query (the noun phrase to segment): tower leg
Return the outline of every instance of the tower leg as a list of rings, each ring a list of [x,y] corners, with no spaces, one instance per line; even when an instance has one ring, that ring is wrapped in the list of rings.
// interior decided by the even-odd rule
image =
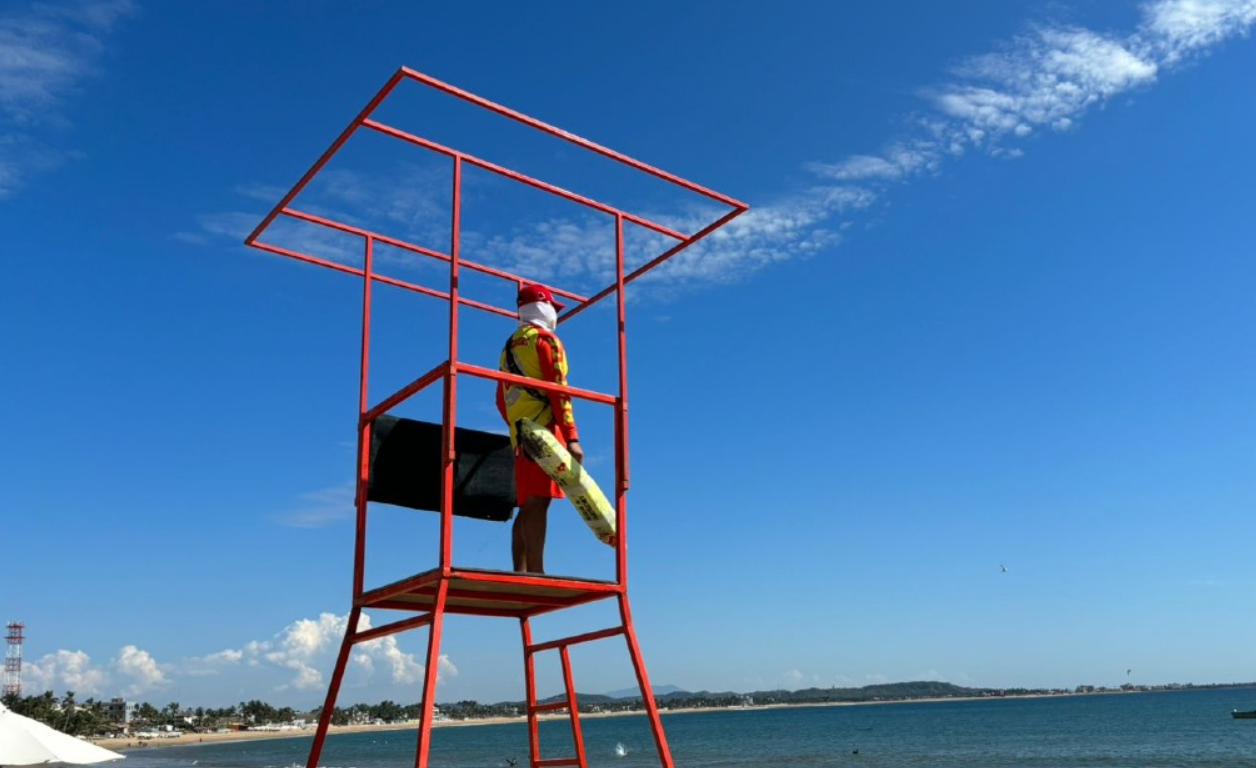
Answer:
[[[662,725],[657,705],[640,651],[634,628],[631,619],[630,609],[626,593],[621,593],[618,598],[625,637],[636,675],[642,694],[642,698],[655,739],[661,766],[665,768],[675,768]]]
[[[539,730],[536,707],[537,705],[535,679],[535,668],[533,654],[530,649],[532,645],[532,639],[529,618],[520,618],[522,640],[524,652],[525,690],[525,705],[527,716],[529,743],[529,763],[532,768],[537,768],[540,759]]]
[[[573,740],[578,768],[588,768],[588,765],[579,717],[577,697],[572,672],[568,645],[563,645],[560,649],[561,662]]]
[[[355,606],[351,610],[348,616],[345,633],[329,686],[307,762],[307,768],[317,768],[326,736],[329,728],[339,689],[353,643],[352,639],[357,627],[360,616],[360,608]]]
[[[415,768],[427,768],[439,665],[439,654],[448,587],[448,580],[440,579],[431,619],[428,650],[424,675],[424,684],[415,761]],[[317,768],[315,765],[307,768]]]

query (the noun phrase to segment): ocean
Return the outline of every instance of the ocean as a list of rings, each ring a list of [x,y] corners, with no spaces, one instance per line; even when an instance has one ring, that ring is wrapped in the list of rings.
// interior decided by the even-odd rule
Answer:
[[[850,706],[800,707],[664,714],[663,722],[677,768],[859,767],[872,768],[1207,768],[1256,767],[1256,720],[1235,720],[1229,715],[1232,709],[1256,709],[1256,687],[1102,695]],[[122,768],[302,768],[312,739],[306,737],[131,750]],[[502,768],[515,759],[520,767],[528,766],[526,726],[522,723],[433,729],[430,768]],[[590,767],[637,768],[660,765],[646,719],[641,715],[582,719]],[[415,730],[330,735],[320,763],[327,768],[411,768],[414,758]],[[567,720],[542,722],[542,759],[573,756]]]

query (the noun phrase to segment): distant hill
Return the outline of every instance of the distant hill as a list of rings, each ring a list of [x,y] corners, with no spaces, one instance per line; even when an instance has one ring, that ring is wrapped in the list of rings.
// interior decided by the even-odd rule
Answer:
[[[605,693],[601,695],[611,699],[640,698],[640,688],[636,687],[622,689]],[[676,693],[684,693],[684,690],[677,686],[673,685],[652,685],[651,687],[656,699],[663,696]]]
[[[1015,692],[983,688],[969,688],[939,681],[915,681],[872,685],[855,688],[808,688],[792,691],[783,689],[754,691],[746,693],[728,691],[718,692],[705,691],[690,692],[673,685],[653,686],[657,702],[663,707],[734,706],[777,704],[818,704],[836,702],[867,702],[968,697],[1001,696]],[[623,689],[601,694],[576,693],[580,706],[608,708],[615,710],[638,707],[641,698],[637,689]],[[564,699],[561,694],[544,699],[539,703],[548,703]],[[503,702],[499,706],[522,707],[522,702]]]
[[[714,705],[732,703],[748,698],[759,704],[770,703],[806,703],[892,701],[916,699],[968,697],[990,695],[990,689],[967,688],[949,683],[933,681],[915,681],[864,686],[859,688],[807,688],[794,691],[781,689],[753,691],[748,693],[699,691],[695,692],[686,691],[675,686],[654,686],[656,700],[661,704],[710,704]],[[640,700],[640,695],[635,689],[606,693],[605,698],[614,701]],[[594,703],[602,697],[590,696],[587,701]],[[581,694],[582,703],[587,699]]]

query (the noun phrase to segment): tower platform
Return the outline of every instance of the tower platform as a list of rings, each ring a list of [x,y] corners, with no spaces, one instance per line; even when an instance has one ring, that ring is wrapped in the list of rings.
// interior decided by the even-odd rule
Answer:
[[[622,585],[607,581],[469,568],[452,568],[447,575],[439,569],[434,569],[364,592],[355,603],[362,608],[421,611],[435,610],[442,581],[446,582],[444,609],[446,613],[525,618],[613,597],[624,592]]]

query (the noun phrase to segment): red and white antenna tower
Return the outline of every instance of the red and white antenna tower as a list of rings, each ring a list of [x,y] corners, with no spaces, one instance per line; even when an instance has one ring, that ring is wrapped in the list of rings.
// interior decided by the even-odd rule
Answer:
[[[4,666],[3,696],[7,697],[11,695],[20,697],[22,693],[21,670],[22,663],[21,656],[21,649],[24,638],[23,632],[25,625],[19,622],[9,622],[7,626],[7,645]]]

